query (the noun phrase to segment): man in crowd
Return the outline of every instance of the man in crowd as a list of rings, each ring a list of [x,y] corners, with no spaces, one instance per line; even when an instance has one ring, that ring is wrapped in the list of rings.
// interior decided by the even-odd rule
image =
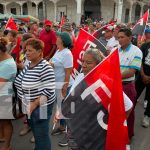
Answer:
[[[118,33],[121,27],[118,25],[113,29],[113,34],[112,38],[109,39],[107,44],[106,47],[108,55],[114,48],[115,48],[119,46],[118,35]]]
[[[104,28],[103,35],[105,36],[100,37],[99,41],[105,46],[106,46],[108,42],[113,36],[113,26],[107,26]]]
[[[39,35],[39,39],[43,41],[45,46],[44,45],[44,49],[43,54],[45,59],[48,60],[53,56],[56,50],[56,33],[51,29],[52,27],[52,22],[48,20],[45,20],[44,24],[44,28],[40,33]]]
[[[150,123],[149,116],[150,118],[150,28],[147,28],[145,31],[145,35],[146,41],[141,47],[141,48],[143,55],[142,64],[142,68],[140,73],[138,77],[137,78],[136,82],[137,98],[137,100],[140,96],[145,87],[146,87],[145,103],[146,101],[147,105],[145,107],[146,109],[144,113],[144,117],[141,123],[142,126],[146,128],[149,127]]]
[[[131,41],[132,37],[132,33],[130,29],[126,28],[123,28],[119,30],[118,37],[119,42],[120,46],[119,48],[120,64],[122,79],[123,89],[126,95],[130,98],[132,102],[134,107],[135,107],[136,101],[136,94],[135,85],[134,80],[135,82],[135,76],[136,70],[140,70],[141,69],[142,53],[140,49],[132,44]],[[128,121],[127,119],[128,128],[129,138],[131,141],[131,139],[134,135],[134,109],[133,109],[129,116]]]

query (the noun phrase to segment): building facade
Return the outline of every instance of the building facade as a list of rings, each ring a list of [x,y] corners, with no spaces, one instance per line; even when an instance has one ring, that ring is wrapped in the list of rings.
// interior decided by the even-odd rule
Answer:
[[[0,0],[0,13],[10,13],[19,15],[21,14],[26,15],[28,14],[38,18],[41,20],[45,18],[55,21],[60,21],[61,16],[63,15],[67,15],[67,17],[70,21],[71,22],[75,22],[79,24],[82,15],[89,16],[93,18],[98,19],[103,18],[104,21],[108,21],[113,18],[118,20],[118,22],[134,22],[138,20],[149,7],[150,9],[150,0]]]

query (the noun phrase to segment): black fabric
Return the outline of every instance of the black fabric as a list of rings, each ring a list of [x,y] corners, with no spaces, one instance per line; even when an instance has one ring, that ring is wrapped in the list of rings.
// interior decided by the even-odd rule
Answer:
[[[97,118],[98,113],[102,110],[105,115],[103,119],[104,123],[107,124],[108,120],[108,113],[101,103],[97,103],[93,96],[91,94],[84,99],[86,100],[82,100],[81,95],[86,88],[87,88],[87,84],[83,81],[78,84],[78,85],[72,93],[62,104],[62,112],[65,117],[69,118],[71,119],[67,119],[67,124],[69,128],[71,133],[75,139],[80,149],[85,150],[105,150],[106,139],[106,135],[107,131],[102,128],[98,123]],[[71,111],[71,103],[74,103],[75,107],[75,111],[73,114]]]
[[[150,84],[144,84],[140,75],[139,75],[136,82],[135,81],[135,85],[137,93],[137,100],[139,98],[145,87],[146,87],[146,98],[148,99],[146,99],[148,102],[146,109],[144,113],[144,115],[146,115],[150,117]]]
[[[141,46],[141,50],[143,54],[143,58],[142,61],[144,72],[146,75],[150,75],[150,42],[146,43],[145,43]]]
[[[142,26],[140,23],[142,22],[139,22],[139,24],[138,22],[132,30],[132,35],[141,35],[142,36],[145,29],[146,23],[147,22],[143,22]]]

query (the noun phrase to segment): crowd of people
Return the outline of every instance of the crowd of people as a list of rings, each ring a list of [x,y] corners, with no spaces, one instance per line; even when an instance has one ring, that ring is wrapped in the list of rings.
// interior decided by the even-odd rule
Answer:
[[[76,140],[72,135],[67,120],[57,117],[57,111],[61,109],[61,101],[67,96],[69,92],[74,86],[78,80],[82,80],[85,75],[87,74],[98,64],[105,58],[100,50],[91,48],[87,50],[83,56],[82,65],[83,74],[81,74],[75,80],[71,77],[73,65],[73,56],[71,51],[75,44],[81,29],[85,30],[92,35],[103,26],[107,24],[103,22],[90,22],[86,24],[82,24],[78,26],[74,23],[65,22],[62,26],[58,24],[53,23],[49,20],[45,20],[44,22],[28,24],[22,23],[18,25],[18,31],[12,30],[5,30],[6,23],[1,23],[0,40],[0,140],[3,144],[0,150],[11,150],[11,139],[13,132],[13,127],[11,121],[10,115],[8,112],[8,103],[4,105],[8,98],[10,99],[9,106],[19,105],[19,114],[15,113],[15,117],[18,118],[23,116],[24,121],[22,121],[23,129],[19,132],[20,136],[24,136],[30,131],[32,131],[33,135],[31,142],[35,143],[35,150],[51,150],[51,144],[49,136],[50,120],[53,111],[56,111],[56,115],[52,119],[54,124],[59,124],[56,128],[54,125],[51,134],[52,136],[56,136],[60,134],[65,134],[58,144],[61,146],[68,146],[70,150],[79,150],[84,149],[77,144]],[[131,140],[134,135],[134,124],[135,116],[134,112],[137,102],[137,101],[146,86],[146,91],[144,105],[145,110],[141,124],[143,127],[148,128],[150,124],[150,95],[150,27],[147,26],[144,33],[145,35],[144,40],[137,45],[132,44],[132,24],[119,24],[115,23],[114,25],[109,25],[104,28],[102,35],[98,40],[106,47],[107,55],[113,52],[114,48],[118,48],[122,81],[123,91],[125,94],[124,100],[127,119],[129,141],[127,149],[130,149]],[[56,102],[57,99],[56,110],[53,108]],[[25,113],[27,115],[21,115]]]

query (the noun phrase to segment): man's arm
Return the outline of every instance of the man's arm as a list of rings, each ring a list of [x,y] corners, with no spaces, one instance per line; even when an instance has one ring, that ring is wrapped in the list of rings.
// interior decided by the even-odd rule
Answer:
[[[126,79],[134,76],[136,71],[136,69],[132,68],[129,69],[121,73],[122,77],[122,79]]]
[[[50,59],[56,50],[56,45],[52,45],[52,47],[49,53],[49,55],[44,59],[49,60]]]

